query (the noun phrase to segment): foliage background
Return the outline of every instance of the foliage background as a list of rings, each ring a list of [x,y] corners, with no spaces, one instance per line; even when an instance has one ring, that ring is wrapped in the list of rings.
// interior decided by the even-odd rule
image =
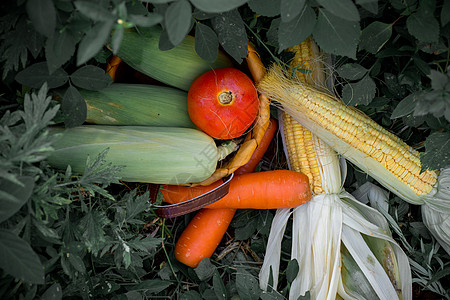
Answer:
[[[160,48],[166,50],[176,46],[188,34],[195,35],[198,55],[209,61],[215,60],[219,46],[240,64],[245,56],[247,39],[253,43],[267,66],[273,62],[285,63],[292,57],[283,50],[301,42],[310,35],[324,51],[333,55],[338,93],[348,105],[354,105],[421,152],[423,168],[437,169],[449,164],[450,81],[449,76],[450,1],[421,0],[347,0],[343,1],[307,0],[213,0],[133,0],[70,1],[62,0],[17,0],[0,3],[1,118],[0,159],[0,298],[5,299],[59,299],[63,298],[130,299],[158,298],[201,299],[225,299],[237,295],[244,299],[283,299],[295,270],[289,263],[289,231],[285,240],[279,293],[274,291],[263,293],[258,287],[257,274],[262,261],[273,212],[242,210],[235,216],[232,226],[212,259],[205,259],[197,269],[186,268],[173,258],[173,245],[192,215],[167,221],[157,218],[148,203],[150,192],[147,185],[122,182],[114,175],[118,168],[105,163],[102,155],[87,162],[85,176],[73,175],[69,167],[64,173],[51,169],[46,162],[46,155],[51,149],[52,139],[45,132],[49,125],[63,121],[67,128],[83,124],[87,108],[78,89],[99,90],[111,84],[111,78],[104,72],[107,58],[120,48],[124,30],[133,27],[163,26]],[[449,298],[449,284],[441,280],[450,274],[449,259],[424,226],[418,209],[391,195],[390,218],[395,237],[404,248],[411,260],[416,298]],[[285,168],[280,141],[276,139],[259,169]],[[351,166],[345,185],[349,191],[372,179]]]

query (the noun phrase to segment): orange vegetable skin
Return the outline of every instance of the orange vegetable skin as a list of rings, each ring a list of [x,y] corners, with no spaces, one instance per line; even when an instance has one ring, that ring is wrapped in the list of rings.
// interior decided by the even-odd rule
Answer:
[[[195,216],[186,227],[176,243],[175,248],[175,258],[179,261],[186,265],[194,268],[198,266],[199,262],[203,259],[212,255],[222,239],[230,224],[235,214],[236,209],[216,209],[202,208]],[[240,174],[249,173],[254,171],[267,150],[278,128],[276,119],[271,119],[269,126],[260,143],[247,163],[235,171],[235,175]]]
[[[235,176],[231,181],[228,194],[221,199],[205,207],[208,208],[224,208],[247,209],[266,209],[289,208],[298,206],[310,200],[311,194],[308,178],[305,174],[299,172],[288,170],[274,170],[269,171],[245,174]],[[213,188],[218,186],[221,182],[217,182],[209,186],[188,187],[176,186],[165,186],[162,190],[165,201],[172,204],[184,201],[202,194]]]

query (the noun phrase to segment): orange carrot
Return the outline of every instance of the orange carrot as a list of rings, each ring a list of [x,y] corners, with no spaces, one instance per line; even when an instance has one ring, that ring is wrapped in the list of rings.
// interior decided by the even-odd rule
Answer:
[[[175,250],[175,256],[177,260],[191,267],[197,267],[201,260],[212,255],[222,239],[230,224],[235,214],[236,209],[214,209],[202,208],[195,216],[186,227],[176,243]],[[253,172],[256,168],[269,146],[278,128],[276,119],[271,119],[269,126],[260,143],[247,163],[235,171],[235,175]]]
[[[269,171],[244,174],[235,176],[231,181],[228,194],[221,199],[205,207],[208,208],[225,208],[248,209],[266,209],[289,208],[298,206],[308,201],[311,197],[311,193],[308,178],[305,174],[299,172],[288,170],[275,170]],[[221,184],[217,182],[209,186],[200,186],[191,188],[180,186],[166,186],[161,190],[165,201],[172,204],[178,203],[200,195]]]

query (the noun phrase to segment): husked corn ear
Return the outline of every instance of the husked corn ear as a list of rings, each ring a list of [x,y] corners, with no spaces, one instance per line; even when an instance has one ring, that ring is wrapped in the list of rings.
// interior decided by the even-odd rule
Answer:
[[[396,191],[400,197],[415,204],[424,204],[420,196],[431,193],[437,180],[436,172],[428,170],[421,173],[419,154],[399,138],[386,130],[361,112],[352,107],[348,107],[340,100],[307,84],[287,78],[280,67],[274,66],[259,84],[260,92],[282,104],[284,109],[292,116],[339,153],[358,166],[392,191]]]

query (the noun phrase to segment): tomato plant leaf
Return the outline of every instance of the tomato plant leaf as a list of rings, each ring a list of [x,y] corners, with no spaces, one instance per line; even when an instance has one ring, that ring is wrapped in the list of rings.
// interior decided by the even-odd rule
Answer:
[[[165,29],[167,32],[170,42],[175,46],[182,42],[190,30],[192,18],[192,9],[190,3],[186,0],[180,0],[171,4],[170,4],[165,13]]]
[[[79,126],[83,124],[86,119],[87,113],[87,109],[86,104],[82,96],[76,88],[71,85],[66,91],[63,97],[61,108],[63,113],[66,117],[64,121],[65,126],[68,128]]]
[[[114,19],[114,17],[112,13],[102,5],[100,3],[88,1],[75,1],[74,4],[77,9],[84,15],[94,21],[109,21],[113,19]]]
[[[339,76],[345,79],[352,80],[358,80],[362,78],[368,71],[367,69],[356,63],[348,63],[341,66],[336,70]]]
[[[320,47],[327,53],[345,56],[355,59],[356,57],[356,50],[360,35],[360,27],[359,22],[345,20],[334,15],[324,9],[320,9],[316,26],[313,31],[313,36],[319,47]]]
[[[112,78],[102,69],[93,65],[87,65],[80,68],[70,75],[70,78],[73,84],[81,88],[91,90],[100,90],[109,86],[112,82]]]
[[[368,11],[374,14],[377,14],[378,12],[378,0],[356,0],[355,3],[359,5]]]
[[[48,66],[46,62],[40,62],[32,65],[23,70],[16,75],[15,80],[21,84],[33,88],[40,88],[46,81],[49,88],[54,88],[59,87],[63,85],[67,82],[69,77],[67,73],[61,68],[55,71],[50,75],[49,73]]]
[[[435,17],[433,11],[429,9],[428,5],[421,5],[417,11],[409,16],[406,21],[407,28],[409,33],[415,37],[421,42],[425,42],[434,43],[438,41],[439,37],[439,23]]]
[[[64,32],[57,31],[50,37],[47,40],[45,48],[45,53],[47,61],[49,72],[51,74],[61,67],[65,63],[72,57],[75,51],[76,41],[73,35],[68,30],[62,31]]]
[[[107,40],[110,34],[113,24],[114,20],[108,20],[110,21],[100,22],[94,25],[88,33],[84,36],[79,45],[77,55],[77,64],[78,66],[86,62],[90,59],[94,57],[101,49]]]
[[[327,0],[317,0],[317,2],[321,5],[328,11],[334,15],[343,19],[351,21],[358,21],[360,20],[360,16],[358,10],[356,6],[353,2],[352,0],[329,1]]]
[[[426,138],[425,143],[425,152],[420,152],[421,171],[425,171],[426,169],[435,170],[446,166],[450,164],[450,151],[447,150],[450,148],[450,132],[435,132]]]
[[[19,279],[29,283],[40,284],[44,284],[44,269],[37,254],[33,250],[29,244],[12,232],[5,229],[0,229],[0,267],[7,273]]]
[[[282,22],[289,22],[295,19],[303,10],[306,4],[306,0],[281,0],[280,7],[280,11]],[[309,23],[305,23],[303,24],[307,24]]]
[[[227,53],[231,55],[238,63],[242,63],[243,59],[247,54],[247,41],[248,41],[244,23],[237,9],[220,14],[212,19],[212,24],[215,31],[218,35],[219,42]]]
[[[47,289],[41,297],[40,299],[43,300],[58,300],[62,299],[63,294],[61,285],[58,283],[54,283]]]
[[[197,21],[195,31],[195,50],[197,54],[205,60],[211,62],[215,61],[217,58],[219,45],[218,38],[216,34],[213,29],[206,25],[198,22]]]
[[[0,211],[0,223],[6,220],[17,212],[27,201],[31,195],[34,187],[34,179],[29,176],[21,176],[16,178],[21,184],[20,186],[18,183],[3,179],[0,179],[0,193],[2,201],[2,208]]]
[[[402,117],[412,113],[414,110],[416,103],[417,99],[420,95],[420,93],[414,93],[409,95],[399,102],[397,106],[395,108],[391,115],[391,119],[394,119]]]
[[[370,24],[365,28],[363,29],[361,34],[359,46],[359,50],[365,50],[370,53],[375,54],[387,43],[390,38],[392,34],[392,26],[393,25],[377,21]]]
[[[279,53],[288,48],[298,44],[304,41],[312,32],[316,23],[316,15],[313,9],[309,5],[304,5],[302,11],[298,14],[296,18],[289,22],[280,22],[278,29],[278,33]]]
[[[375,96],[376,89],[376,85],[372,78],[367,74],[359,81],[354,83],[350,83],[344,86],[342,94],[343,101],[348,105],[354,106],[359,104],[368,105],[372,100]]]
[[[248,2],[248,0],[229,0],[225,1],[219,0],[190,0],[191,3],[197,8],[202,11],[210,13],[218,13],[227,12],[239,7],[244,4]]]
[[[281,0],[249,0],[248,4],[252,11],[256,13],[257,14],[268,17],[274,17],[280,14],[280,6]]]
[[[26,10],[31,21],[37,31],[44,35],[48,37],[54,33],[56,25],[56,10],[52,0],[28,0],[26,4]]]

